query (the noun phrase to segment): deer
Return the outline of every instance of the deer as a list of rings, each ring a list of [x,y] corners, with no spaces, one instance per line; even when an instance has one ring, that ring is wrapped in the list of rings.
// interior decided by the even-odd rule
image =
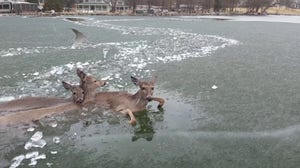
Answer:
[[[81,88],[80,86],[72,85],[66,82],[62,81],[63,86],[66,90],[70,90],[72,92],[72,96],[70,101],[66,101],[55,104],[51,106],[47,106],[38,108],[30,109],[26,109],[11,113],[7,114],[3,116],[0,116],[0,125],[7,125],[19,123],[26,123],[32,121],[36,121],[44,117],[52,114],[70,111],[77,110],[81,109],[80,103],[83,102],[84,98],[84,92]],[[43,101],[47,101],[46,99],[42,99]],[[44,102],[41,103],[44,104]]]
[[[131,76],[131,79],[134,84],[140,88],[135,94],[131,94],[127,92],[122,92],[118,91],[114,92],[102,92],[96,93],[95,88],[91,86],[87,83],[82,80],[85,79],[80,76],[82,75],[78,75],[81,80],[81,86],[85,93],[89,93],[85,95],[85,100],[83,104],[93,103],[94,104],[105,109],[110,109],[125,115],[129,115],[130,119],[129,123],[132,125],[136,125],[136,120],[133,113],[146,110],[146,106],[151,100],[159,102],[158,108],[161,108],[164,104],[165,100],[157,97],[153,97],[154,90],[154,86],[156,82],[157,77],[152,78],[149,82],[139,80],[135,77]],[[83,73],[82,71],[78,71],[76,72]]]
[[[81,104],[84,100],[84,93],[80,86],[77,87],[73,86],[72,90],[71,88],[67,89],[66,87],[71,87],[71,85],[63,81],[62,83],[66,90],[71,90],[73,94],[72,97],[68,98],[64,98],[46,97],[25,97],[20,99],[14,100],[0,104],[0,112],[15,112],[25,110],[35,109],[40,108],[53,106],[61,103],[65,103],[73,101],[76,104]]]
[[[84,95],[84,102],[81,103],[86,106],[87,106],[89,102],[91,102],[93,101],[95,96],[97,92],[96,93],[97,88],[101,87],[106,85],[106,81],[102,80],[96,80],[98,79],[90,75],[88,75],[82,70],[81,70],[78,68],[76,72],[78,77],[80,78],[80,85],[79,85],[83,90],[85,94]]]
[[[82,104],[83,103],[86,96],[84,91],[81,87],[80,85],[72,85],[64,81],[62,81],[62,85],[66,90],[70,90],[72,93],[72,98],[71,96],[72,101],[68,101],[50,106],[42,107],[41,108],[27,109],[21,110],[17,112],[8,114],[3,116],[0,116],[0,125],[6,125],[13,124],[21,122],[25,123],[38,120],[46,116],[58,113],[79,110],[83,107]],[[101,80],[97,80],[97,79],[91,76],[85,75],[82,79],[84,83],[84,84],[90,86],[87,88],[91,89],[94,88],[95,90],[99,87],[104,86],[106,82]]]
[[[73,90],[77,88],[77,89],[74,93],[72,90],[73,94],[72,97],[68,98],[40,97],[25,97],[20,99],[14,100],[0,104],[0,112],[14,112],[23,110],[38,109],[36,108],[48,107],[62,103],[70,102],[71,100],[76,104],[81,105],[86,97],[92,97],[91,93],[87,90],[92,90],[96,91],[97,88],[105,85],[106,81],[98,80],[92,76],[87,75],[82,71],[79,69],[77,69],[77,73],[79,77],[79,74],[81,79],[80,87],[73,88]],[[68,90],[69,89],[65,87],[75,87],[63,81],[62,82],[63,86]],[[82,85],[86,86],[87,93],[83,93],[83,90],[78,90],[83,87],[82,86]]]

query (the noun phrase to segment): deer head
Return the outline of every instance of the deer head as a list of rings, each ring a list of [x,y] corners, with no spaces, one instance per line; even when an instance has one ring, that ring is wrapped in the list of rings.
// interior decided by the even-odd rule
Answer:
[[[156,76],[152,77],[152,78],[149,82],[143,81],[140,80],[132,76],[131,75],[131,79],[133,83],[137,86],[139,86],[140,90],[138,92],[140,93],[140,97],[143,99],[145,99],[149,101],[153,100],[151,99],[153,95],[154,91],[154,86],[157,78]]]
[[[63,86],[66,90],[70,90],[72,93],[72,99],[75,104],[79,104],[83,103],[84,99],[84,91],[80,86],[72,85],[64,81],[62,81]]]
[[[77,74],[80,79],[80,87],[86,91],[93,91],[97,89],[97,88],[105,85],[106,83],[105,81],[99,80],[95,78],[92,76],[90,76],[83,72],[82,70],[78,69],[77,70]]]

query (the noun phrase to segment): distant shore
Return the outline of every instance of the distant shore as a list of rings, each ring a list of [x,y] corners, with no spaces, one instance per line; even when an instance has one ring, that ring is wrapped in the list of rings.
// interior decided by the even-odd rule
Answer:
[[[123,12],[119,13],[119,12],[114,13],[108,12],[73,12],[75,11],[69,12],[57,12],[53,13],[47,12],[24,12],[19,14],[13,13],[0,13],[0,16],[89,16],[93,15],[112,16],[256,16],[275,15],[279,15],[296,16],[300,16],[300,9],[295,9],[282,7],[280,8],[274,7],[267,9],[266,13],[262,14],[258,13],[253,13],[249,14],[245,8],[237,8],[232,12],[221,12],[217,13],[213,12],[208,13],[208,12],[204,13],[200,12],[200,11],[192,13],[188,13],[180,12],[182,13],[174,12],[170,12],[163,14],[133,14],[130,12]]]

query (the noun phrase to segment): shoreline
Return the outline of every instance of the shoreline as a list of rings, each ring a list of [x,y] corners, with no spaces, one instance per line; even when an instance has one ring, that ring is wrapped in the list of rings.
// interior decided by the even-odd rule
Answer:
[[[158,17],[162,17],[183,16],[217,16],[215,17],[222,16],[267,16],[271,15],[286,16],[300,16],[300,9],[284,8],[271,8],[266,11],[268,12],[263,14],[257,13],[247,13],[245,8],[238,8],[233,12],[222,12],[218,13],[212,12],[203,13],[199,11],[194,13],[180,12],[182,13],[174,12],[170,12],[162,14],[163,13],[155,14],[146,14],[148,13],[140,14],[132,14],[130,10],[130,12],[118,12],[114,13],[108,12],[59,12],[52,13],[48,12],[24,12],[19,14],[15,13],[0,13],[0,17],[3,16],[34,16],[38,17],[67,16],[143,16]]]
[[[216,17],[229,16],[227,17],[236,16],[250,16],[254,17],[273,16],[300,16],[300,15],[296,14],[265,14],[261,15],[249,14],[209,14],[193,15],[184,14],[160,15],[149,15],[145,14],[145,15],[138,14],[132,15],[134,14],[110,14],[96,13],[90,14],[92,13],[62,13],[50,14],[44,13],[40,14],[26,13],[19,14],[9,13],[10,14],[4,13],[0,13],[0,17],[13,16],[23,16],[42,17],[47,17],[66,16],[135,16],[154,17],[171,17],[188,16],[192,17],[193,16],[197,17],[197,16],[201,17],[202,16],[212,16]]]

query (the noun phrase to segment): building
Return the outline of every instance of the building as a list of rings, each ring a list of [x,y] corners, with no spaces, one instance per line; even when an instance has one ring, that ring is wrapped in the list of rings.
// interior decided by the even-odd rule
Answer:
[[[119,12],[126,12],[130,10],[129,6],[126,5],[124,0],[119,0],[116,5],[116,11]]]
[[[86,13],[97,12],[108,12],[112,9],[110,9],[110,5],[103,0],[84,0],[80,3],[76,4],[76,7],[77,11]]]
[[[292,2],[291,7],[293,8],[300,9],[300,0],[294,0],[296,1]]]
[[[102,13],[110,12],[112,8],[112,6],[109,1],[105,0],[82,0],[82,2],[76,4],[76,8],[77,12],[90,13],[99,13],[104,12]],[[125,4],[124,0],[119,0],[117,4],[116,5],[116,10],[117,12],[121,12],[129,10],[129,7],[125,5]]]
[[[34,3],[25,2],[24,0],[0,0],[0,13],[15,13],[19,14],[25,12],[36,12],[38,4]]]

